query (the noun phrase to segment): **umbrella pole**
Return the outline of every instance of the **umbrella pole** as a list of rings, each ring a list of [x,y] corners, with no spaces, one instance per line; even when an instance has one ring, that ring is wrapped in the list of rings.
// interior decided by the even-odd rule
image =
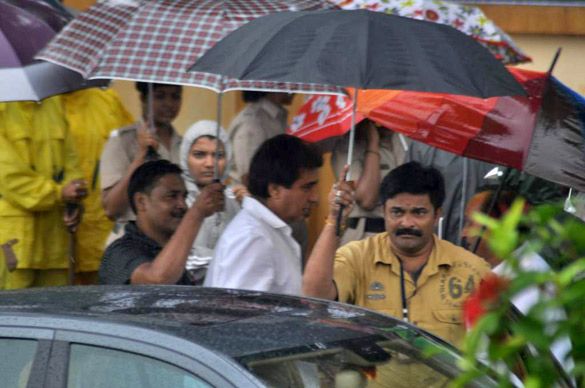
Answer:
[[[220,135],[221,119],[222,111],[223,89],[223,75],[220,79],[220,89],[218,94],[217,105],[216,130],[216,146],[214,162],[214,181],[218,182],[220,181],[219,170],[219,166],[218,162],[220,150]]]
[[[76,235],[74,231],[69,231],[68,257],[68,285],[75,285],[75,255],[76,239]]]
[[[355,140],[355,130],[356,114],[357,106],[358,92],[357,88],[354,88],[354,95],[352,111],[351,127],[350,132],[348,151],[348,156],[346,164],[351,165],[353,157],[354,144]],[[351,181],[351,169],[349,169],[346,176],[345,175],[344,180]]]
[[[68,230],[69,235],[68,248],[68,285],[74,285],[75,283],[76,257],[75,253],[76,243],[76,234],[75,227],[71,228],[71,226]],[[68,215],[73,215],[76,211],[80,211],[80,205],[71,203],[67,203],[65,212],[66,211]]]
[[[349,138],[348,155],[346,164],[351,166],[351,163],[353,158],[353,154],[355,138],[355,128],[356,116],[358,93],[358,89],[354,87],[354,94],[352,111],[351,126]],[[336,229],[336,236],[341,236],[343,214],[344,206],[340,205],[339,212],[337,216]],[[346,181],[351,181],[351,167],[347,172],[346,176],[342,179]]]
[[[154,134],[156,132],[154,124],[153,91],[153,86],[150,81],[148,84],[147,109],[148,109],[147,116],[148,127],[150,132]],[[151,146],[149,146],[147,151],[146,158],[147,161],[156,160],[160,158],[156,150]]]
[[[498,200],[506,180],[510,174],[512,170],[508,167],[505,171],[499,184],[494,194],[493,195],[486,211],[486,214],[491,214]],[[475,254],[486,230],[486,225],[482,225],[477,239],[471,251],[471,252]]]
[[[216,146],[214,162],[214,182],[220,182],[219,165],[220,143],[220,135],[221,119],[222,111],[223,89],[223,85],[224,79],[222,75],[220,78],[220,89],[218,94],[217,105],[216,130]],[[217,228],[220,225],[222,220],[220,213],[218,212],[215,217],[215,224]]]
[[[463,157],[463,175],[461,191],[461,200],[459,212],[458,232],[457,245],[461,245],[465,213],[468,179],[468,164],[469,162],[467,158]]]

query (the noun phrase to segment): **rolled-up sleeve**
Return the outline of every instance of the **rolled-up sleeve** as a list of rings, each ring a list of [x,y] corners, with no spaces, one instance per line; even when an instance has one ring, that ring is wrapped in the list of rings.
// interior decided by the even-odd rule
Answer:
[[[118,133],[112,133],[112,134],[104,146],[100,161],[100,179],[101,189],[104,190],[113,186],[125,176],[131,162],[127,157]]]

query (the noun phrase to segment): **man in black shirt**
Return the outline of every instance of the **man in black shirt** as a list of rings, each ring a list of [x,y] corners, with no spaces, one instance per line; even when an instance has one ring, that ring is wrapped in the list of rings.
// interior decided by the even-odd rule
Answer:
[[[191,208],[187,208],[185,200],[187,193],[185,185],[181,177],[182,170],[176,165],[164,160],[158,160],[143,164],[131,175],[128,190],[129,203],[136,216],[136,221],[127,224],[124,236],[115,241],[106,249],[99,271],[100,284],[192,284],[185,270],[185,263],[194,240],[205,218],[218,211],[222,211],[224,204],[223,185],[219,183],[210,184],[204,188]]]

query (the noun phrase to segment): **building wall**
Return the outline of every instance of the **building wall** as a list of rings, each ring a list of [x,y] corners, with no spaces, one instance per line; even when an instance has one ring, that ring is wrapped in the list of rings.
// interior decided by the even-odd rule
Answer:
[[[562,48],[561,54],[552,74],[568,86],[581,94],[585,95],[585,36],[555,35],[519,34],[514,34],[512,37],[519,47],[523,49],[533,59],[533,63],[522,65],[521,67],[534,70],[545,71],[549,69],[557,48]]]

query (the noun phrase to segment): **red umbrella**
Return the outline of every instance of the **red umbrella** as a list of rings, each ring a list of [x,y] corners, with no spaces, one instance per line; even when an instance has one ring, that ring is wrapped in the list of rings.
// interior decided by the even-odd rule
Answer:
[[[581,191],[585,189],[585,99],[546,73],[510,68],[508,69],[527,91],[528,97],[496,97],[485,99],[455,95],[406,91],[368,90],[359,92],[358,105],[358,119],[368,118],[383,126],[404,134],[413,139],[462,156],[515,168],[556,183],[576,188]],[[351,98],[332,96],[313,96],[300,109],[288,131],[301,138],[315,142],[342,135],[350,130]]]

